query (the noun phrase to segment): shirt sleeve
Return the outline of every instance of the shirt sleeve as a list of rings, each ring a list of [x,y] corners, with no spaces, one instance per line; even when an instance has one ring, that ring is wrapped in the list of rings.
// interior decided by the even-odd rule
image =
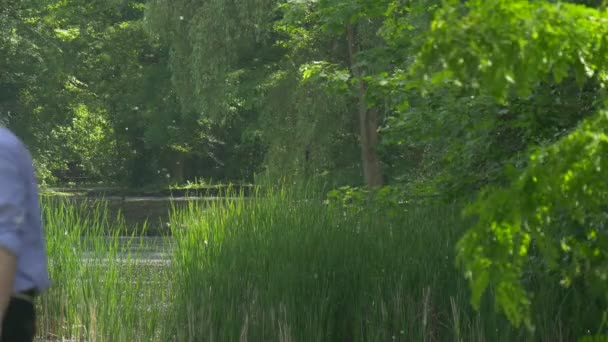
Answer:
[[[19,173],[16,160],[9,149],[4,146],[0,146],[0,246],[17,256],[21,248],[23,229],[25,218],[25,190],[24,183]]]

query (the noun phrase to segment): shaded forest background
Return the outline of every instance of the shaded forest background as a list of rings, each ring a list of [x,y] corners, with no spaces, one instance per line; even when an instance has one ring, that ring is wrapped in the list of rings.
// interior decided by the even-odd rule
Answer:
[[[561,84],[548,79],[536,84],[526,98],[510,96],[500,105],[485,90],[470,92],[455,86],[437,87],[425,96],[406,74],[427,37],[430,21],[440,2],[399,7],[399,2],[285,2],[279,6],[273,1],[210,1],[203,4],[187,1],[128,1],[8,1],[0,13],[1,40],[0,117],[31,145],[42,180],[48,184],[71,181],[114,183],[134,187],[208,179],[220,182],[252,182],[257,175],[268,174],[274,179],[321,177],[329,186],[389,184],[407,188],[409,193],[448,194],[473,193],[485,184],[500,181],[506,164],[524,167],[527,147],[548,144],[569,132],[582,119],[594,111],[602,99],[598,85],[591,80],[580,87],[569,73]]]
[[[399,206],[415,198],[465,202],[474,221],[457,245],[457,263],[471,284],[472,302],[478,305],[486,288],[493,288],[496,302],[512,323],[529,325],[531,289],[527,275],[550,274],[550,283],[573,289],[603,313],[599,331],[607,326],[608,231],[606,227],[608,128],[605,87],[608,82],[608,17],[605,1],[508,1],[504,0],[438,1],[365,0],[273,1],[115,0],[3,1],[0,14],[0,119],[30,145],[42,183],[49,185],[71,182],[113,184],[134,188],[185,184],[189,182],[250,183],[263,179],[278,182],[311,181],[324,184],[329,198],[363,207],[372,200],[385,207]]]

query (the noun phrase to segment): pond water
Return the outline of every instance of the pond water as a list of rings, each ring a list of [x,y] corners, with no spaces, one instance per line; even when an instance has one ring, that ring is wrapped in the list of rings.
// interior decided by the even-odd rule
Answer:
[[[120,215],[124,220],[126,228],[124,235],[129,235],[133,230],[138,229],[145,224],[147,228],[144,235],[133,237],[129,236],[119,237],[119,252],[118,259],[126,260],[128,256],[138,262],[168,262],[173,249],[173,245],[169,223],[169,213],[172,206],[178,207],[185,206],[194,201],[196,202],[209,203],[220,200],[219,198],[203,198],[181,197],[177,198],[163,197],[118,197],[112,196],[101,199],[81,197],[71,197],[67,200],[74,201],[80,205],[84,202],[91,204],[101,201],[106,203],[110,220],[114,219]],[[85,252],[82,260],[95,260],[100,261],[100,256],[93,253],[90,247],[91,252]],[[110,238],[106,238],[107,242],[101,245],[110,245]]]
[[[206,205],[227,199],[223,197],[200,197],[184,196],[178,197],[156,196],[135,196],[131,197],[115,196],[98,197],[78,196],[70,196],[65,200],[73,201],[79,205],[83,203],[94,204],[103,201],[107,206],[110,221],[119,216],[124,220],[126,228],[125,236],[146,224],[146,230],[144,234],[137,233],[137,237],[132,238],[126,236],[119,238],[119,259],[126,260],[127,256],[142,262],[168,262],[172,253],[173,247],[170,224],[170,212],[172,208],[184,207],[195,202]],[[95,256],[91,253],[85,253],[84,259],[99,260],[99,255]]]
[[[112,197],[103,199],[108,202],[109,215],[114,216],[121,215],[124,219],[127,227],[131,228],[136,227],[140,227],[145,223],[147,227],[146,235],[151,236],[161,236],[170,234],[169,217],[170,211],[173,205],[178,208],[187,206],[191,202],[197,202],[205,204],[220,200],[219,198],[208,198],[186,197],[175,198],[165,197],[128,197],[124,198]]]
[[[122,197],[112,196],[101,198],[71,197],[66,200],[80,204],[84,202],[88,204],[94,204],[100,202],[104,202],[107,206],[109,217],[112,220],[119,216],[123,219],[128,232],[141,228],[145,223],[146,227],[145,235],[153,237],[162,236],[166,236],[171,234],[169,222],[171,208],[183,208],[193,202],[197,202],[204,205],[223,200],[223,198],[217,197]]]
[[[159,260],[168,260],[173,250],[173,241],[171,237],[149,236],[144,236],[142,237],[119,237],[118,254],[118,258],[125,258],[129,256],[134,259]]]

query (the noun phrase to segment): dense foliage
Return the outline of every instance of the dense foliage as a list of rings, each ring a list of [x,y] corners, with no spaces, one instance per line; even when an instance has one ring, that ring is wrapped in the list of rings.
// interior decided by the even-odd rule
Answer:
[[[0,14],[0,90],[0,122],[15,130],[32,147],[41,178],[50,183],[79,179],[136,186],[207,179],[224,181],[285,180],[314,180],[333,190],[328,197],[357,212],[372,203],[398,214],[405,204],[455,200],[472,203],[467,211],[472,224],[457,246],[458,265],[470,281],[474,307],[482,307],[487,295],[493,295],[497,306],[515,326],[535,327],[534,302],[545,284],[574,291],[578,302],[590,303],[586,323],[590,332],[605,333],[608,317],[606,200],[608,190],[604,175],[607,137],[606,88],[608,81],[608,16],[605,1],[454,0],[414,2],[395,0],[278,0],[208,1],[173,0],[51,1],[31,0],[6,2]]]
[[[168,63],[169,49],[148,32],[144,17],[144,1],[75,1],[50,2],[10,2],[0,10],[4,32],[11,32],[12,36],[3,35],[2,59],[7,65],[2,67],[2,119],[31,145],[44,180],[100,180],[138,186],[166,180],[180,182],[197,177],[217,178],[230,177],[234,179],[249,178],[261,159],[259,139],[253,134],[244,137],[239,119],[210,120],[193,114],[192,108],[182,109],[170,82],[172,75]],[[230,150],[225,149],[224,144],[230,144]],[[221,165],[223,173],[216,171]]]
[[[478,305],[482,295],[489,285],[495,289],[497,304],[515,325],[524,322],[532,328],[529,314],[530,294],[523,279],[526,272],[555,272],[561,284],[583,293],[602,321],[606,320],[608,297],[606,247],[608,232],[605,227],[606,182],[604,175],[606,148],[606,111],[599,110],[563,137],[533,149],[522,172],[512,169],[512,178],[506,187],[499,189],[487,188],[470,210],[479,217],[477,224],[465,234],[459,245],[459,258],[472,285],[474,305]],[[598,104],[602,107],[603,91],[608,80],[608,17],[605,12],[579,5],[539,3],[523,1],[470,1],[465,8],[460,6],[447,7],[439,13],[433,24],[431,37],[420,55],[426,70],[436,62],[444,69],[434,74],[436,79],[484,89],[500,101],[505,101],[511,89],[515,89],[520,97],[529,96],[533,87],[537,87],[551,74],[554,82],[560,83],[571,74],[581,87],[588,82],[598,85],[601,90],[596,96]],[[438,57],[437,52],[447,50],[451,53]],[[490,16],[495,16],[495,20],[486,20]]]

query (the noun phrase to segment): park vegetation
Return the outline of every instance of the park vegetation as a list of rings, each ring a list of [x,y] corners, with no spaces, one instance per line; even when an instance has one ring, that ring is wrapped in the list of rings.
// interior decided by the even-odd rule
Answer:
[[[148,187],[192,189],[206,182],[251,186],[222,188],[224,197],[211,201],[170,207],[165,263],[143,264],[136,256],[149,248],[137,242],[147,225],[129,228],[100,202],[93,204],[43,197],[52,276],[56,286],[41,301],[41,336],[96,341],[216,341],[387,341],[488,341],[593,339],[608,334],[608,127],[608,14],[606,1],[439,0],[421,1],[385,0],[103,0],[7,1],[0,10],[0,122],[15,131],[31,148],[42,185],[116,186],[134,191]]]

